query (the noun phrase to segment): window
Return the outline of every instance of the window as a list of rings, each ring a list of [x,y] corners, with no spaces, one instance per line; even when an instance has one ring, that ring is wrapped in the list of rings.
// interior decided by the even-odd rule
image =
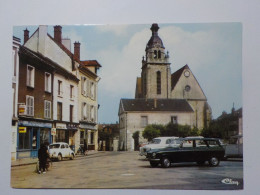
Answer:
[[[59,102],[57,104],[57,120],[63,121],[62,120],[62,104],[63,103]]]
[[[86,120],[87,118],[87,105],[84,101],[82,104],[82,120]]]
[[[48,142],[49,142],[50,138],[50,132],[47,128],[43,128],[41,129],[40,130],[40,145],[45,143]]]
[[[28,96],[27,94],[26,99],[26,105],[27,115],[30,116],[34,116],[34,97],[32,96]]]
[[[95,96],[96,88],[95,90],[96,87],[94,82],[91,82],[91,90],[90,88],[91,92],[91,98],[94,99],[95,99],[95,98],[96,94]]]
[[[161,72],[159,71],[157,71],[156,75],[157,73],[157,94],[161,94]]]
[[[30,87],[34,87],[34,83],[35,69],[34,67],[27,65],[27,86]]]
[[[158,59],[161,59],[161,51],[159,49],[158,54]]]
[[[173,124],[177,124],[177,116],[171,116],[171,123]]]
[[[51,118],[51,102],[46,100],[44,102],[44,117],[47,118]]]
[[[62,88],[62,81],[58,80],[58,95],[61,96],[62,96],[63,93]]]
[[[85,77],[81,77],[81,94],[85,96],[86,94],[87,82]]]
[[[45,75],[45,90],[46,92],[50,92],[51,94],[51,74],[46,72]]]
[[[191,87],[188,85],[185,86],[185,91],[188,92],[190,91]]]
[[[141,116],[141,127],[146,127],[148,124],[148,117],[146,116]]]
[[[146,73],[144,73],[144,79],[143,83],[144,87],[143,85],[144,91],[144,95],[148,94],[147,93],[147,82]]]
[[[157,50],[154,50],[154,59],[158,58],[157,57]]]
[[[70,85],[70,98],[73,99],[74,97],[74,86],[72,85]]]
[[[31,137],[30,135],[31,129],[29,128],[26,129],[28,130],[24,133],[19,133],[19,149],[30,149],[30,137]]]
[[[73,122],[73,105],[70,105],[70,122]]]

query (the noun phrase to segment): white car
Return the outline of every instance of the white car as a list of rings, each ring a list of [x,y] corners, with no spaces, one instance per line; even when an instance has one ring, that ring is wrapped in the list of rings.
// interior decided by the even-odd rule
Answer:
[[[139,152],[139,153],[141,156],[145,155],[146,157],[148,151],[152,149],[156,149],[168,147],[175,147],[180,145],[181,141],[178,138],[180,137],[159,137],[152,139],[152,141],[148,144],[142,147],[140,147]]]
[[[55,143],[49,145],[49,150],[50,158],[53,159],[57,159],[59,161],[63,159],[64,158],[70,158],[72,160],[74,159],[75,155],[73,151],[71,149],[67,143],[62,142],[59,142]]]

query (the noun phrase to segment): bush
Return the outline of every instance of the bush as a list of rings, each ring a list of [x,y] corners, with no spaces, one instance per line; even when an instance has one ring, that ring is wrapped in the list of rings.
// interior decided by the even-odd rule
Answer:
[[[158,137],[161,135],[160,130],[159,128],[158,130],[158,126],[154,125],[147,125],[142,134],[143,137],[149,141],[151,141],[153,138]]]

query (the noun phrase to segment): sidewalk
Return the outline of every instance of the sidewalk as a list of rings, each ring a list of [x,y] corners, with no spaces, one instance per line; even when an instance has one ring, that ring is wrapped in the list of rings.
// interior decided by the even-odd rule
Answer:
[[[34,164],[36,164],[38,160],[38,158],[21,158],[23,159],[18,159],[15,161],[11,161],[11,167],[20,166]],[[88,151],[87,155],[86,156],[95,154],[99,152],[97,151]],[[76,155],[75,158],[82,157],[83,157],[86,155]]]

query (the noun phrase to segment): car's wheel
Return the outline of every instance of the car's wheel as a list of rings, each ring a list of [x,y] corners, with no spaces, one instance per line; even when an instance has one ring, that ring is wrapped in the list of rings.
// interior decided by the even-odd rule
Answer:
[[[197,164],[200,165],[204,165],[205,163],[205,161],[197,161]]]
[[[58,161],[61,161],[62,159],[62,155],[60,153],[58,156]]]
[[[209,165],[212,166],[218,166],[220,162],[218,158],[214,156],[212,156],[209,160]]]
[[[73,160],[74,158],[74,154],[71,154],[70,160]]]
[[[167,168],[170,167],[171,163],[170,160],[166,157],[165,157],[161,160],[161,164],[163,168]]]
[[[150,161],[151,168],[152,167],[157,167],[159,163],[158,162]]]

